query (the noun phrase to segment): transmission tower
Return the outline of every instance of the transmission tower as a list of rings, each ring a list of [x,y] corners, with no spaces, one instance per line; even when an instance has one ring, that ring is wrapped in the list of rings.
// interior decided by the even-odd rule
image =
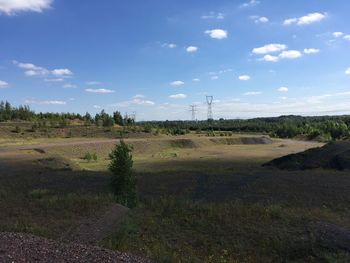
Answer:
[[[191,113],[192,121],[196,121],[196,115],[197,109],[197,105],[190,105],[190,109]]]
[[[206,96],[206,101],[208,106],[207,119],[209,120],[213,120],[212,103],[213,105],[213,96]]]

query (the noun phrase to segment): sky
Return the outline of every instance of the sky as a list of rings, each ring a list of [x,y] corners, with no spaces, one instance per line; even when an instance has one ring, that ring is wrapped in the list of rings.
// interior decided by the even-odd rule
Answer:
[[[276,116],[289,114],[304,115],[321,115],[350,114],[350,1],[338,0],[210,0],[127,0],[86,0],[82,1],[60,0],[0,0],[0,100],[7,100],[14,105],[29,105],[34,111],[96,113],[104,109],[110,113],[117,110],[123,113],[136,112],[137,120],[191,120],[190,105],[196,105],[196,119],[207,119],[206,96],[213,96],[213,117],[226,119]]]

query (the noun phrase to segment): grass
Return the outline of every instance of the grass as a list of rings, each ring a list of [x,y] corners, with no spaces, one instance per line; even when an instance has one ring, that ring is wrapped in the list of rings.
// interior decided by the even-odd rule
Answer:
[[[180,138],[130,139],[126,142],[134,144],[134,158],[137,175],[140,206],[132,211],[122,228],[111,230],[111,236],[98,244],[103,247],[125,251],[151,258],[157,262],[349,262],[350,256],[345,251],[325,249],[315,238],[309,223],[320,221],[350,228],[350,178],[347,172],[321,170],[290,172],[260,166],[264,162],[283,155],[304,150],[318,144],[278,140],[272,145],[233,145],[217,144],[206,137],[190,135]],[[97,213],[114,202],[108,188],[109,175],[106,171],[109,163],[108,154],[113,146],[109,143],[93,143],[81,145],[68,145],[45,148],[45,154],[17,155],[10,160],[0,159],[0,231],[14,231],[27,232],[51,238],[56,238],[83,219]],[[57,168],[42,166],[36,159],[54,155],[62,167],[68,160],[78,167],[70,171],[57,170],[58,165],[49,162],[44,164]],[[83,158],[86,152],[97,153],[97,161],[88,161]],[[5,165],[6,174],[1,172],[1,165]]]

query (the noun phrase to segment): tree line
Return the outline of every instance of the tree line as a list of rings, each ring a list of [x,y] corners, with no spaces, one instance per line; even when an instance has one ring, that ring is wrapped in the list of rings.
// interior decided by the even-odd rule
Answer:
[[[54,126],[65,127],[70,125],[74,121],[78,120],[85,125],[94,125],[106,127],[111,127],[116,124],[122,126],[134,125],[134,119],[126,115],[124,116],[118,111],[114,112],[110,115],[103,110],[99,113],[97,113],[94,117],[87,112],[85,115],[78,114],[72,113],[44,113],[42,112],[36,113],[27,106],[23,106],[15,107],[11,105],[8,101],[0,101],[0,122],[11,121],[28,121],[35,122],[39,126]]]
[[[163,132],[173,135],[180,135],[191,131],[198,132],[222,132],[261,133],[268,134],[273,137],[286,138],[294,138],[300,136],[305,137],[310,140],[317,139],[326,141],[344,139],[350,138],[350,115],[336,116],[302,117],[303,116],[287,115],[289,116],[272,117],[268,118],[240,119],[227,119],[196,121],[156,121],[138,122],[137,124],[142,127],[145,132]],[[14,107],[8,102],[0,101],[0,122],[9,121],[29,121],[33,122],[35,126],[65,127],[78,120],[85,126],[94,125],[102,127],[111,127],[116,124],[122,126],[129,126],[135,124],[135,120],[127,116],[123,116],[118,110],[109,115],[103,110],[92,117],[88,112],[84,115],[72,113],[36,113],[27,106]]]
[[[170,134],[180,134],[188,131],[223,132],[246,133],[262,133],[267,134],[273,137],[286,138],[294,138],[300,136],[311,140],[316,139],[327,141],[334,140],[345,139],[350,138],[350,116],[346,115],[342,116],[330,116],[308,117],[289,115],[290,116],[285,116],[265,118],[257,118],[244,120],[242,119],[228,120],[222,119],[218,120],[198,121],[157,121],[143,122],[138,124],[144,126],[148,129],[156,129],[165,130]]]

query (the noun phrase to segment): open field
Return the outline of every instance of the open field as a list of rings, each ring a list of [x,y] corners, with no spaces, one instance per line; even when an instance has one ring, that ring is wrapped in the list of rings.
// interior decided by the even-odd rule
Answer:
[[[238,135],[227,137],[209,137],[191,134],[183,136],[171,137],[166,136],[126,139],[127,143],[133,145],[133,153],[138,182],[140,205],[129,212],[127,217],[97,241],[100,246],[149,258],[159,262],[348,262],[350,258],[347,237],[340,241],[332,236],[340,232],[344,233],[350,229],[350,179],[348,171],[337,171],[320,169],[305,171],[285,171],[270,167],[261,167],[265,163],[275,158],[324,145],[319,143],[277,139],[271,140],[262,136]],[[0,147],[0,231],[25,232],[60,241],[87,219],[101,217],[114,206],[114,200],[109,191],[108,154],[118,140],[112,139],[52,139],[24,145]],[[89,162],[82,157],[88,152],[97,154],[97,160]]]

